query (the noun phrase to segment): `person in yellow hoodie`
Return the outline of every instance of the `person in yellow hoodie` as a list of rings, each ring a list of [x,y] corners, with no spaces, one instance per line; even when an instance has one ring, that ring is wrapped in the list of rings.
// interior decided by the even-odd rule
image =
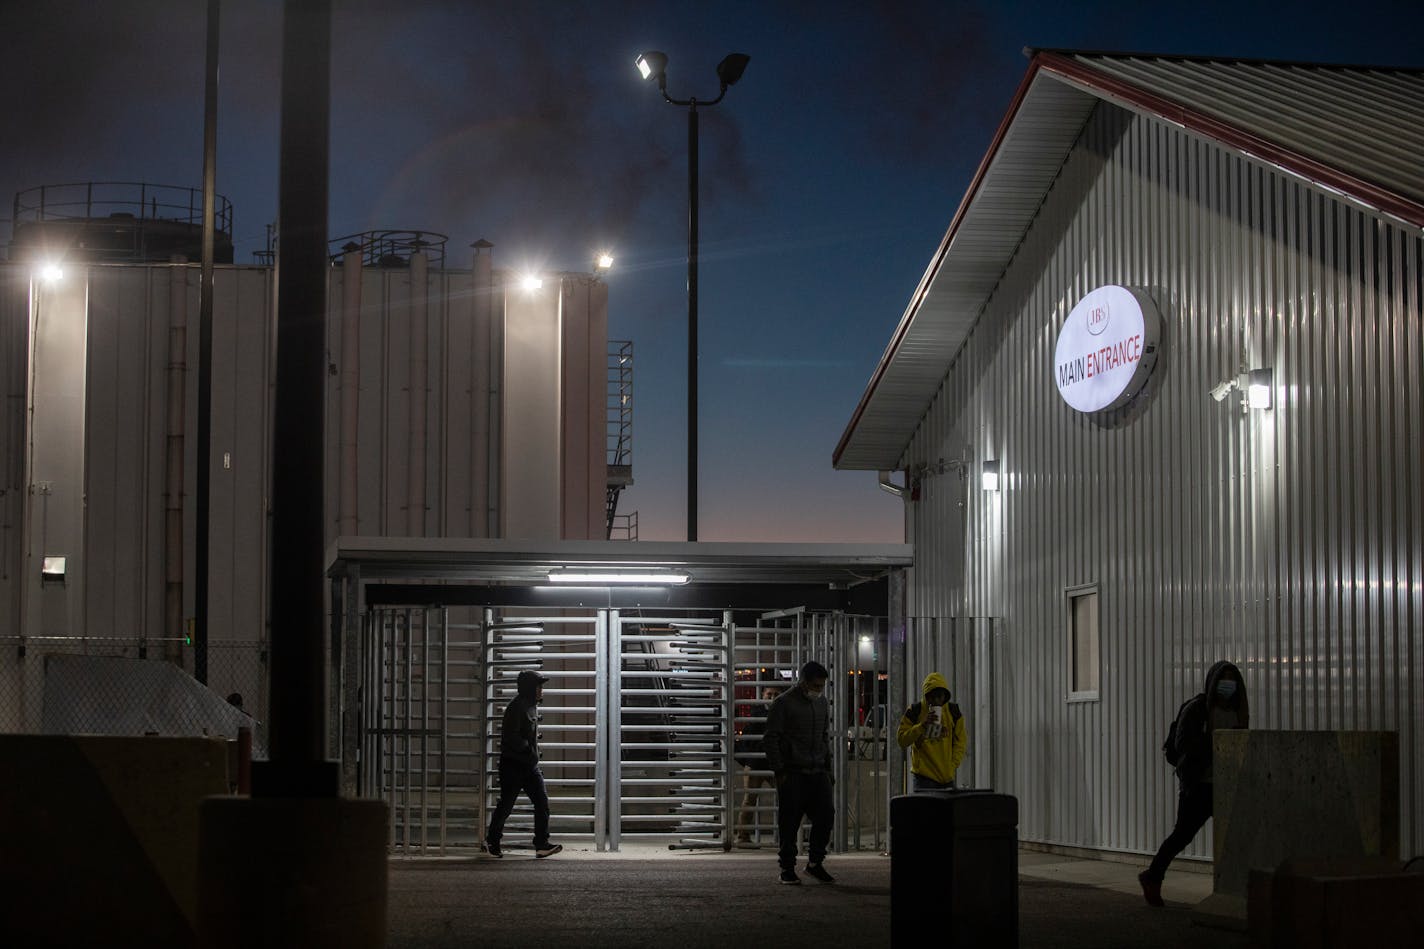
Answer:
[[[938,672],[931,672],[924,680],[922,687],[923,701],[911,705],[903,715],[898,726],[897,738],[900,748],[912,748],[912,791],[916,792],[956,788],[956,772],[965,755],[967,747],[967,730],[961,709],[952,702],[947,680]]]

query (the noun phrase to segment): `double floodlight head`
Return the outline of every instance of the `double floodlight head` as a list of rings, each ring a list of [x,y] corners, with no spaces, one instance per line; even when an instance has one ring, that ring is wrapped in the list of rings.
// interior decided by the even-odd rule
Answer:
[[[673,100],[676,104],[715,104],[729,87],[737,83],[742,76],[751,58],[747,54],[733,53],[728,55],[717,65],[716,70],[720,85],[720,91],[717,99],[707,103],[697,103],[695,99],[684,102]],[[655,79],[666,98],[666,85],[667,55],[659,51],[646,51],[637,57],[635,64],[643,79]]]

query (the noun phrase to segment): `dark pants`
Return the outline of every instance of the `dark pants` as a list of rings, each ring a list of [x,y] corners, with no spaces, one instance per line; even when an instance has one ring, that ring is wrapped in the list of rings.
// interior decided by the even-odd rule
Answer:
[[[1144,876],[1147,879],[1161,883],[1171,861],[1187,847],[1213,813],[1213,786],[1210,782],[1182,786],[1179,795],[1176,823],[1172,831],[1160,847]]]
[[[537,766],[507,762],[502,759],[500,763],[500,793],[486,837],[489,843],[498,844],[502,838],[504,825],[515,805],[517,797],[521,792],[527,794],[534,808],[534,836],[533,845],[537,850],[549,845],[550,806],[542,773]]]
[[[828,773],[806,773],[790,772],[778,787],[777,798],[778,803],[779,863],[783,869],[794,869],[798,850],[799,831],[803,817],[809,817],[811,824],[808,855],[810,864],[820,863],[825,855],[834,819],[834,806],[831,777]]]

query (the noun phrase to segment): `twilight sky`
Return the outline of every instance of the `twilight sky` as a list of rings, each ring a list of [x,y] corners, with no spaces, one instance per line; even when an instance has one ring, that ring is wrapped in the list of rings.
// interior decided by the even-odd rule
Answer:
[[[632,68],[637,52],[658,48],[669,55],[668,92],[677,98],[717,96],[716,63],[730,51],[751,55],[745,76],[720,105],[701,112],[701,469],[700,540],[900,541],[901,502],[876,488],[874,472],[833,472],[830,455],[1026,69],[1025,46],[1424,66],[1424,14],[1417,0],[1359,0],[1350,4],[1204,0],[1190,3],[956,2],[796,2],[336,0],[333,30],[331,237],[384,227],[446,233],[450,266],[468,266],[468,244],[481,237],[494,242],[495,266],[586,271],[602,247],[618,256],[610,285],[610,337],[635,342],[634,487],[625,492],[621,511],[638,510],[642,540],[681,539],[685,528],[687,122]],[[10,197],[28,187],[92,179],[201,187],[204,0],[0,0],[0,88],[6,89],[0,154],[0,241],[8,240]],[[276,213],[281,6],[278,0],[224,0],[217,189],[233,202],[236,260],[250,263]]]

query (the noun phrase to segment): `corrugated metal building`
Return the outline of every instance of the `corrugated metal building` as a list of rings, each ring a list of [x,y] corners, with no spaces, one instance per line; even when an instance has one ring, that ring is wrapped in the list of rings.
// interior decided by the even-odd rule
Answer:
[[[45,655],[52,652],[167,659],[194,669],[186,619],[193,616],[199,271],[197,264],[71,260],[52,282],[29,256],[0,266],[0,584],[0,730],[38,730]],[[340,535],[473,538],[602,539],[607,535],[608,411],[607,285],[591,274],[546,275],[540,289],[521,288],[514,274],[492,269],[490,245],[481,242],[469,267],[447,270],[440,254],[416,242],[376,262],[357,244],[332,263],[329,294],[326,464],[328,543]],[[268,488],[270,472],[275,273],[272,267],[221,265],[214,277],[209,586],[209,684],[220,693],[240,691],[259,718],[266,707]]]
[[[1250,688],[1253,728],[1389,730],[1400,734],[1402,853],[1424,852],[1424,352],[1424,71],[1040,50],[834,453],[837,468],[882,470],[890,487],[903,491],[915,563],[906,587],[906,670],[913,679],[939,664],[980,712],[971,727],[973,781],[1019,795],[1023,840],[1131,853],[1153,852],[1171,824],[1176,785],[1158,750],[1168,721],[1218,657],[1238,662]],[[1080,412],[1065,401],[1078,378],[1057,347],[1076,313],[1092,335],[1107,319],[1087,298],[1114,285],[1135,294],[1149,338],[1106,406]],[[1188,855],[1210,852],[1203,834]]]

